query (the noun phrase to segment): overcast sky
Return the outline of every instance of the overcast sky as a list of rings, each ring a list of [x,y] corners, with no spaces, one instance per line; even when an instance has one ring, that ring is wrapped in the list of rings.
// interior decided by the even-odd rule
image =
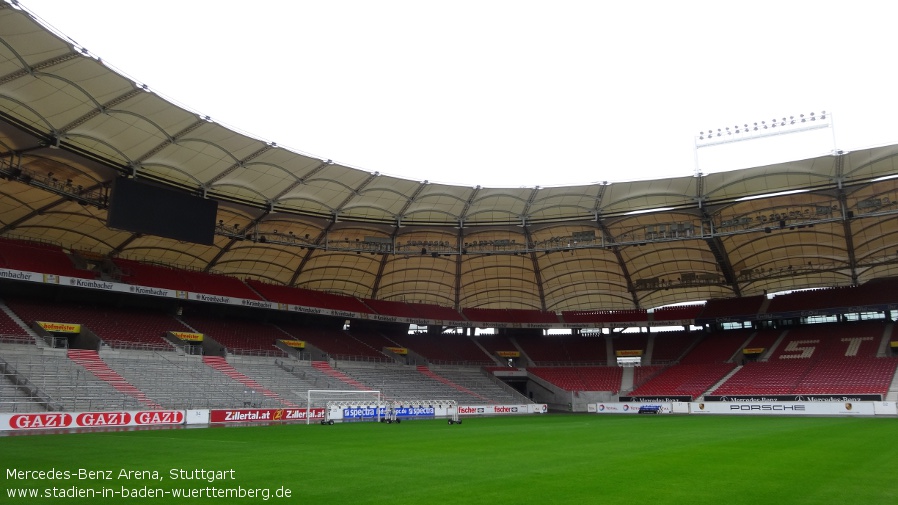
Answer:
[[[835,128],[698,150],[698,166],[704,173],[821,155],[835,148],[849,150],[898,142],[894,30],[898,2],[832,1],[529,1],[257,0],[249,3],[227,0],[19,0],[22,5],[121,72],[175,102],[233,128],[301,152],[373,172],[434,182],[493,187],[547,186],[693,175],[697,165],[692,142],[699,131],[826,110],[833,115]]]

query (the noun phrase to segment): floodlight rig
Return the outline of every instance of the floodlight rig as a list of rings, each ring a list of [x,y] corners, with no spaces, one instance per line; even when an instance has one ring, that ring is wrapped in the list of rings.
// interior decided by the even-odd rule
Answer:
[[[700,131],[694,138],[695,177],[699,177],[701,173],[698,161],[698,150],[701,148],[768,137],[830,128],[832,132],[833,153],[842,154],[836,148],[835,132],[832,114],[824,110],[819,113],[813,112],[768,120],[755,121],[734,126]]]

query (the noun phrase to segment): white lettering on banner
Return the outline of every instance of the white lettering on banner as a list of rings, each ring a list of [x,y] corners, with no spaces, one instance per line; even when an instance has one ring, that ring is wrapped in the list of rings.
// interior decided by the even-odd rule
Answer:
[[[306,420],[306,413],[305,409],[247,409],[219,410],[217,409],[209,411],[209,422],[213,423],[244,422],[259,422],[272,421],[276,422],[302,420]],[[324,417],[324,408],[313,408],[310,412],[311,419],[319,419]]]
[[[228,411],[226,413],[225,420],[228,421],[260,420],[269,420],[271,417],[271,411],[259,412],[250,412]]]
[[[183,411],[148,411],[144,412],[139,412],[135,417],[135,422],[140,425],[171,424],[182,424],[185,420],[185,415]]]
[[[40,274],[29,272],[21,271],[5,269],[1,269],[0,272],[0,279],[22,280],[27,281],[31,281]]]
[[[131,415],[126,412],[90,412],[77,415],[75,419],[75,425],[80,427],[103,426],[115,426],[128,425],[131,420]]]
[[[845,396],[841,397],[818,397],[802,395],[797,395],[796,400],[800,401],[811,402],[859,402],[863,400],[858,397],[849,397]]]
[[[157,296],[168,297],[170,296],[169,290],[164,289],[147,287],[139,286],[130,286],[129,291],[136,294]]]
[[[270,309],[274,307],[272,302],[253,300],[245,299],[241,299],[241,304],[245,306],[249,306],[259,308],[266,308]]]
[[[112,290],[115,288],[115,284],[111,282],[106,282],[90,280],[86,280],[74,277],[69,279],[70,285],[77,287],[96,289],[108,290]]]
[[[224,296],[209,295],[200,293],[192,293],[193,297],[200,301],[218,303],[230,303],[231,300],[230,297]]]

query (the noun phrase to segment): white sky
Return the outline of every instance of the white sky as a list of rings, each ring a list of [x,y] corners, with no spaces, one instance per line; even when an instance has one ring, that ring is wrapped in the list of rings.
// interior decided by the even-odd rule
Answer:
[[[257,0],[251,3],[228,0],[19,0],[22,5],[114,67],[167,98],[233,128],[298,151],[362,169],[416,180],[492,187],[547,186],[693,175],[696,166],[692,139],[699,131],[824,110],[833,113],[837,148],[848,150],[898,142],[894,119],[897,112],[894,20],[898,18],[898,1],[649,1],[409,0]],[[834,149],[831,129],[699,150],[698,161],[704,173],[821,155]]]

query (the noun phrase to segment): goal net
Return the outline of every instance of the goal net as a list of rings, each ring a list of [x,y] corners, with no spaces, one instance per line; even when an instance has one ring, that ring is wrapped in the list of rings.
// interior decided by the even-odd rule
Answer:
[[[383,404],[383,398],[380,391],[340,390],[309,390],[307,394],[306,419],[308,425],[312,419],[319,420],[323,423],[334,418],[328,415],[331,408],[337,408],[338,403],[341,409],[345,407],[369,408],[374,409],[375,413],[380,411]],[[360,420],[377,420],[373,418]]]
[[[438,399],[391,399],[381,401],[376,404],[372,402],[362,402],[350,400],[336,400],[327,402],[322,423],[331,425],[338,421],[345,422],[370,421],[392,423],[399,423],[404,420],[429,419],[447,419],[449,424],[461,423],[458,414],[458,408],[456,400]]]

